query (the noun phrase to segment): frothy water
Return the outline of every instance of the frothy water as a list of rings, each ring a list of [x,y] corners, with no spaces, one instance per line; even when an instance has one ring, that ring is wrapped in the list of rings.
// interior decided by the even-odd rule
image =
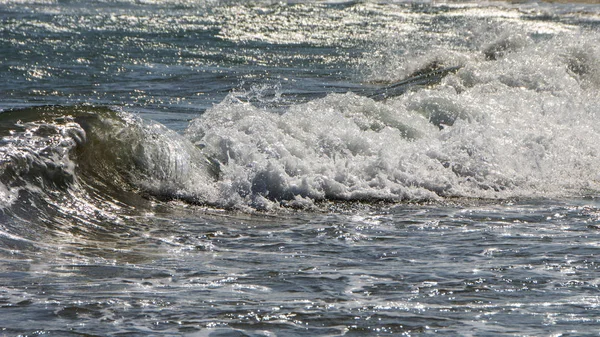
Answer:
[[[0,1],[2,28],[0,46],[0,335],[105,335],[282,336],[309,335],[596,335],[598,322],[599,171],[600,14],[597,5],[529,3],[457,4],[342,2],[309,3],[148,1],[70,2],[42,1]]]

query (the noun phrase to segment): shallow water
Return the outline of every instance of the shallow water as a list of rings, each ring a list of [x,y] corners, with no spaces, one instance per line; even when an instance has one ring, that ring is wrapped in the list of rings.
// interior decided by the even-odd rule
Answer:
[[[175,335],[370,335],[374,334],[511,335],[548,335],[553,334],[596,335],[598,324],[598,252],[600,213],[596,200],[532,200],[524,202],[379,205],[354,205],[349,209],[331,205],[331,212],[296,212],[274,215],[216,214],[186,207],[134,217],[120,228],[108,223],[99,228],[73,228],[70,232],[46,237],[44,244],[12,242],[3,236],[2,267],[2,306],[5,334],[13,335],[43,331],[52,335],[162,334]]]
[[[535,3],[445,4],[382,2],[293,2],[95,1],[0,1],[0,335],[362,336],[367,335],[598,335],[600,311],[598,244],[600,240],[599,168],[600,9],[597,5]],[[389,96],[371,95],[408,77],[408,84]],[[419,74],[438,69],[452,69],[420,82]]]

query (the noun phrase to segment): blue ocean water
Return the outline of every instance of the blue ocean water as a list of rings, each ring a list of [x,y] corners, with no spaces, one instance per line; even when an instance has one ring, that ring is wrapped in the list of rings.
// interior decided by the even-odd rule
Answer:
[[[0,335],[101,336],[344,336],[398,335],[485,336],[598,336],[600,329],[599,251],[600,233],[600,150],[597,139],[600,134],[600,5],[529,2],[450,3],[386,1],[256,1],[128,0],[0,0]]]

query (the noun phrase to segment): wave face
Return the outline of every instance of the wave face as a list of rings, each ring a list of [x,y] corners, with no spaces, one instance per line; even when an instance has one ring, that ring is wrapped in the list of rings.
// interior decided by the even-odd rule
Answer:
[[[0,114],[0,126],[3,138],[0,148],[0,204],[5,223],[26,221],[36,225],[43,224],[52,228],[69,228],[83,224],[94,226],[104,222],[119,223],[129,215],[148,209],[151,199],[180,199],[195,203],[209,204],[215,201],[209,198],[214,194],[214,174],[210,164],[196,147],[175,132],[157,123],[144,121],[134,115],[109,109],[85,106],[64,107],[58,106],[44,106],[7,111]]]

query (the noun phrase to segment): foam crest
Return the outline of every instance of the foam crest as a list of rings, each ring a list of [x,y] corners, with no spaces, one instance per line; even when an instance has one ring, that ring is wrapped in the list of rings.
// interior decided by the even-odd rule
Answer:
[[[481,51],[462,58],[464,64],[460,70],[447,76],[440,85],[411,91],[400,97],[379,102],[353,94],[335,94],[303,104],[292,105],[282,113],[239,101],[232,96],[191,123],[186,136],[212,158],[220,163],[219,200],[227,205],[250,205],[261,209],[280,205],[306,205],[318,200],[417,200],[453,197],[492,198],[559,196],[587,193],[598,190],[600,154],[595,142],[600,129],[596,116],[598,105],[597,82],[598,50],[571,43],[569,34],[541,41],[520,37],[500,38],[491,58]]]
[[[249,204],[255,207],[268,207],[271,201],[294,205],[320,200],[393,200],[435,198],[447,191],[453,184],[448,181],[448,174],[440,175],[435,171],[446,170],[437,159],[418,156],[418,143],[439,131],[438,127],[430,123],[422,114],[396,110],[387,105],[352,94],[332,94],[325,98],[292,107],[283,114],[276,114],[245,103],[224,102],[193,122],[188,130],[188,136],[221,163],[220,186],[223,199],[228,199],[229,204]]]

